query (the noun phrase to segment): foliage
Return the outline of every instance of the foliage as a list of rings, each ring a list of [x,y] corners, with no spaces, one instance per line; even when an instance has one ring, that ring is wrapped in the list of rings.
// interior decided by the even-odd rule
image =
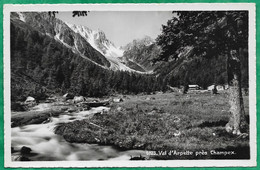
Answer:
[[[248,51],[247,53],[248,45],[248,11],[182,11],[178,12],[173,12],[173,18],[167,22],[167,25],[163,25],[161,35],[158,36],[157,43],[161,46],[162,50],[161,55],[154,61],[163,60],[168,62],[168,71],[162,71],[164,76],[168,74],[168,80],[165,80],[173,83],[174,85],[182,83],[179,79],[183,79],[187,75],[192,83],[200,84],[204,88],[214,83],[220,84],[227,83],[227,76],[226,72],[227,64],[227,53],[229,53],[231,49],[243,48],[243,53],[241,56],[242,84],[243,88],[248,86]],[[184,55],[187,48],[191,48],[190,53]],[[169,74],[170,72],[175,73],[175,75]],[[171,70],[175,68],[175,72]]]
[[[213,57],[213,56],[226,55],[229,49],[237,48],[237,46],[241,46],[247,49],[248,29],[248,12],[244,11],[234,11],[230,12],[224,11],[182,11],[180,12],[174,12],[175,16],[170,20],[168,21],[167,26],[163,26],[162,34],[157,38],[158,44],[162,46],[163,53],[161,55],[162,58],[167,58],[171,55],[176,56],[180,50],[187,46],[193,46],[194,56]],[[244,23],[240,31],[237,29],[241,28],[237,25]]]
[[[76,95],[93,96],[99,97],[116,92],[121,93],[132,93],[136,94],[142,92],[149,92],[163,89],[159,79],[157,79],[152,75],[145,75],[121,71],[114,71],[102,68],[74,53],[72,51],[48,36],[40,33],[36,29],[26,27],[21,23],[19,24],[11,22],[11,86],[11,94],[12,100],[24,100],[29,95],[39,99],[44,98],[47,94],[71,92]],[[96,56],[92,55],[93,59]]]

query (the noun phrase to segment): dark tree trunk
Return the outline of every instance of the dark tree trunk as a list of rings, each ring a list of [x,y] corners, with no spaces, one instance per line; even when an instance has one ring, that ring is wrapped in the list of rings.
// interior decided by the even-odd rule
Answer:
[[[230,50],[230,52],[228,55],[228,61],[227,65],[229,90],[229,98],[230,110],[231,116],[229,121],[226,126],[226,131],[234,134],[239,135],[248,128],[248,126],[245,118],[245,114],[242,95],[241,86],[241,76],[240,61],[240,57],[242,52],[242,48],[238,50]]]

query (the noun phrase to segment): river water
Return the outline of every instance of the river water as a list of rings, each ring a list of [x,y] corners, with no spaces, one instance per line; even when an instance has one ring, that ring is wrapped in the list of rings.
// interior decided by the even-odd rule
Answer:
[[[30,154],[29,159],[33,161],[49,161],[72,160],[129,160],[133,156],[145,155],[145,151],[138,150],[120,151],[116,149],[111,146],[103,146],[95,144],[84,144],[70,143],[65,141],[62,136],[54,134],[54,129],[57,123],[62,123],[85,119],[88,115],[105,110],[109,110],[109,107],[99,107],[90,109],[89,111],[84,111],[76,113],[67,113],[61,114],[57,117],[51,117],[49,122],[44,124],[39,124],[27,125],[19,127],[12,128],[11,132],[12,146],[15,150],[20,150],[24,146],[28,147],[32,149],[32,154]],[[47,108],[49,104],[40,104],[34,109],[39,110],[43,110]]]

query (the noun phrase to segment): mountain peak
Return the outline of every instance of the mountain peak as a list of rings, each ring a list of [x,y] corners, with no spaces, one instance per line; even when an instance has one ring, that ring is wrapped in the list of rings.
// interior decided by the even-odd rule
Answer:
[[[149,36],[145,35],[142,39],[139,40],[139,42],[147,46],[152,44],[153,42],[154,44],[154,39],[153,39]]]
[[[130,43],[128,43],[125,47],[124,45],[123,49],[128,50],[132,49],[133,48],[138,47],[138,48],[142,46],[149,46],[155,42],[154,39],[153,39],[150,37],[146,35],[147,36],[142,37],[144,38],[139,39],[135,39]]]

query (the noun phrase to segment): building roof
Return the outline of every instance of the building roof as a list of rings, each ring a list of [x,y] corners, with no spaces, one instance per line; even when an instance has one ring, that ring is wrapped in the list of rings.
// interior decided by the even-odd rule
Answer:
[[[189,85],[189,87],[199,87],[199,85]]]

